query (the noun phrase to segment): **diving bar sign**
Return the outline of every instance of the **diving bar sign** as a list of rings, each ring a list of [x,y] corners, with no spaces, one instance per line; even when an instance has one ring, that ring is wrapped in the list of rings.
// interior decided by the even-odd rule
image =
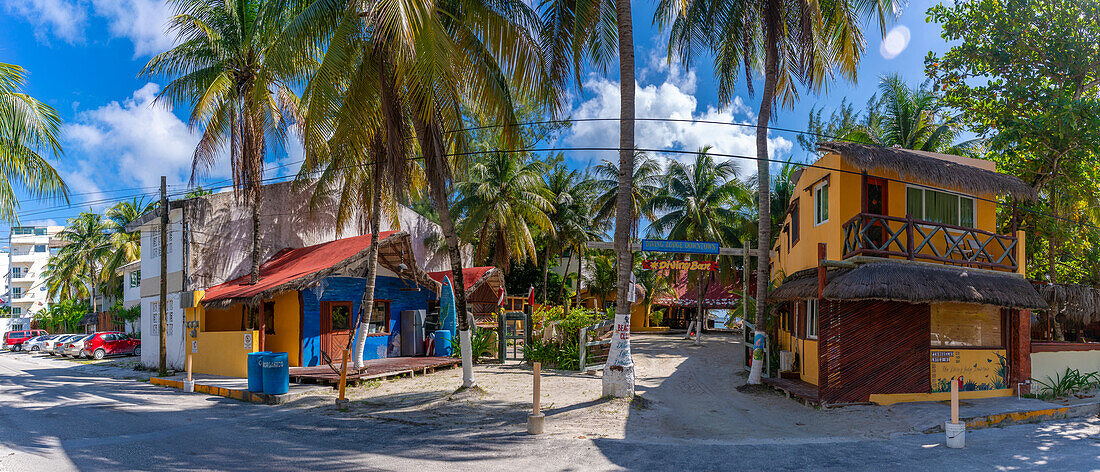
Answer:
[[[641,250],[648,252],[663,252],[674,253],[697,254],[719,254],[720,250],[720,244],[716,242],[692,241],[664,240],[643,239],[641,245]]]

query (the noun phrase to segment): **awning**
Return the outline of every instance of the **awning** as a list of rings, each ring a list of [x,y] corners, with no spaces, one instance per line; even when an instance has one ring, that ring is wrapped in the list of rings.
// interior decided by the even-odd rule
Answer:
[[[653,304],[660,306],[678,306],[695,307],[698,302],[698,292],[695,286],[695,274],[687,271],[681,271],[672,285],[670,293],[654,296]],[[739,306],[741,302],[741,276],[735,280],[724,282],[717,280],[711,281],[704,296],[704,308],[712,309],[731,308]],[[750,290],[754,287],[755,283],[750,283]]]

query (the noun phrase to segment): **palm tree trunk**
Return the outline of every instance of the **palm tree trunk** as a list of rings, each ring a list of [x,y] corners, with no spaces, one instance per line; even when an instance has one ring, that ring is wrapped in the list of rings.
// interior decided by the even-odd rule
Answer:
[[[770,217],[770,183],[767,136],[769,123],[771,119],[777,76],[778,47],[776,10],[780,7],[773,2],[768,2],[767,10],[765,47],[766,48],[764,88],[757,120],[756,136],[758,173],[758,253],[755,325],[753,359],[747,384],[762,384],[763,363],[765,358],[763,350],[766,337],[764,332],[767,300],[766,299],[769,279],[770,235],[771,224]]]
[[[620,118],[619,182],[616,206],[614,241],[617,259],[617,296],[614,334],[602,383],[604,396],[629,397],[634,396],[634,367],[630,351],[630,322],[631,304],[627,301],[629,291],[634,289],[630,285],[633,256],[630,246],[630,235],[634,217],[632,205],[632,181],[634,165],[635,89],[635,76],[634,49],[632,31],[632,13],[630,0],[616,0],[621,89]]]
[[[372,189],[370,215],[371,236],[366,265],[365,284],[358,321],[353,352],[354,368],[358,371],[364,367],[364,356],[365,344],[369,326],[369,319],[373,313],[377,271],[378,247],[377,249],[379,228],[381,199],[381,177],[378,171],[380,166],[375,164],[372,181]]]
[[[566,305],[567,299],[565,294],[566,284],[566,280],[569,274],[569,270],[572,265],[572,254],[568,257],[567,262],[565,269],[563,273],[562,283],[560,291],[560,298],[562,302],[562,305]],[[560,258],[560,252],[559,255]]]
[[[577,276],[575,286],[575,307],[579,308],[582,307],[581,302],[581,285],[582,271],[583,255],[580,250],[578,245],[578,249],[574,249],[578,254]]]
[[[259,281],[260,267],[260,213],[260,189],[256,188],[251,191],[255,194],[252,199],[251,206],[252,233],[251,238],[251,260],[250,283],[254,284]],[[258,183],[252,185],[258,187]]]
[[[542,287],[542,302],[544,305],[547,304],[548,292],[548,281],[549,261],[551,252],[549,242],[545,250],[545,255],[543,268]]]

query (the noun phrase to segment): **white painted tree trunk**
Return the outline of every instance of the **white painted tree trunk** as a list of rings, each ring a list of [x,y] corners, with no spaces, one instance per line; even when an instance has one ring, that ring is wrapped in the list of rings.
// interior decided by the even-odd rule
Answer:
[[[603,373],[603,396],[620,397],[632,397],[634,394],[635,376],[629,341],[630,331],[630,315],[628,311],[625,315],[617,313],[615,319],[614,330],[607,363]]]
[[[463,379],[463,388],[470,388],[476,386],[473,374],[472,338],[470,330],[459,331],[460,341],[460,353],[462,361]]]

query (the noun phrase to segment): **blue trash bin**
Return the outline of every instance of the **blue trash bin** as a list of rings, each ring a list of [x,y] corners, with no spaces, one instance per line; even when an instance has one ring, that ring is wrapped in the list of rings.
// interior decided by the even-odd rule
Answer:
[[[286,394],[289,390],[289,371],[288,354],[285,352],[269,352],[263,358],[262,364],[263,376],[263,393],[271,395],[275,395]]]
[[[267,351],[247,353],[247,387],[250,392],[263,392],[263,377],[262,364],[264,356],[271,353]]]
[[[440,330],[434,331],[434,355],[437,357],[450,357],[452,354],[452,335],[450,330],[443,329],[445,330]]]

